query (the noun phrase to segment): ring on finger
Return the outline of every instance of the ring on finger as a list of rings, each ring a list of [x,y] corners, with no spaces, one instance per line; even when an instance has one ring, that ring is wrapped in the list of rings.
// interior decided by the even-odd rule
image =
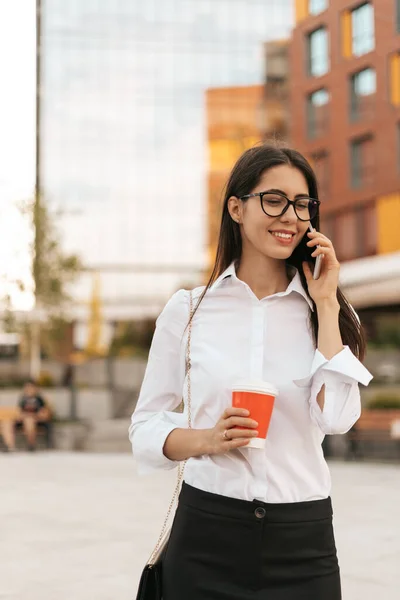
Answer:
[[[223,433],[223,439],[227,441],[230,439],[227,435],[227,431],[229,430],[225,430]]]

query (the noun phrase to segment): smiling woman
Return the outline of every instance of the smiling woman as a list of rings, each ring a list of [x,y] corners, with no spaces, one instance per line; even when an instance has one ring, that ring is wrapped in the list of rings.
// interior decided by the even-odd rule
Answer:
[[[226,188],[216,262],[208,286],[188,292],[182,289],[171,298],[158,320],[145,377],[129,432],[140,471],[174,468],[179,461],[186,461],[184,482],[162,567],[163,599],[168,600],[282,600],[316,599],[341,600],[340,577],[333,529],[330,478],[321,445],[325,435],[346,433],[358,419],[361,410],[359,383],[367,385],[372,377],[358,359],[365,347],[361,326],[354,312],[338,288],[339,266],[331,240],[319,232],[319,205],[317,183],[311,167],[302,155],[291,149],[260,145],[245,152],[234,167]],[[274,390],[273,408],[265,441],[255,447],[250,442],[262,435],[264,390]],[[234,403],[236,389],[257,391],[262,396],[254,401],[261,414]],[[319,279],[313,279],[312,269],[316,256],[324,255]],[[173,412],[184,396],[184,415]]]
[[[280,280],[280,287],[286,290],[287,280],[286,267],[291,266],[297,269],[304,289],[309,296],[307,276],[312,277],[309,264],[314,265],[316,257],[309,248],[307,232],[309,224],[318,232],[320,224],[319,211],[318,186],[315,174],[307,160],[295,150],[267,145],[259,145],[248,150],[239,158],[230,175],[225,194],[216,259],[209,281],[200,298],[198,306],[213,283],[233,261],[243,273],[246,256],[245,248],[250,244],[251,256],[256,252],[257,260],[267,261],[271,267],[267,279],[263,273],[257,286],[260,297],[271,293],[272,271]],[[343,343],[349,346],[358,358],[363,359],[366,345],[365,337],[352,308],[339,288],[336,279],[335,296],[340,307],[339,320]],[[316,343],[319,329],[318,313],[315,309],[310,317]],[[274,203],[279,199],[279,207],[266,207],[263,201],[267,192],[272,194]],[[278,233],[292,235],[291,239],[278,236]],[[304,201],[308,206],[308,213],[304,214]],[[270,243],[266,231],[275,238]],[[262,210],[256,206],[259,197]],[[330,266],[326,260],[324,271]],[[327,238],[323,235],[325,247]],[[284,259],[277,263],[275,259]],[[300,201],[300,208],[296,207]]]

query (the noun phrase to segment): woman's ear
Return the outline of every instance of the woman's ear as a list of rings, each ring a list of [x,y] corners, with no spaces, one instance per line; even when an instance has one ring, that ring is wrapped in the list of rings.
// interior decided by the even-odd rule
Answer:
[[[239,224],[242,222],[242,201],[236,197],[235,196],[231,196],[228,201],[228,210],[232,220]]]

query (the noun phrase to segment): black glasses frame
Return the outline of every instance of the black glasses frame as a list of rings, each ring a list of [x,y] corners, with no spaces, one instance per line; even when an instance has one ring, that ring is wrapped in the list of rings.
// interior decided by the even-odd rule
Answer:
[[[307,222],[312,220],[318,213],[319,207],[321,203],[318,199],[315,199],[307,196],[291,201],[286,195],[275,192],[266,191],[264,192],[259,192],[245,195],[239,198],[241,200],[246,200],[252,197],[259,197],[262,210],[267,216],[272,217],[279,217],[283,215],[289,208],[292,204],[296,215],[299,220]],[[280,214],[276,215],[271,215],[266,212],[263,203],[263,196],[269,194],[279,196],[283,198],[287,201],[287,205]],[[314,216],[309,219],[305,219],[299,216],[296,209],[296,203],[305,199],[310,200],[313,205],[316,206],[316,211]]]

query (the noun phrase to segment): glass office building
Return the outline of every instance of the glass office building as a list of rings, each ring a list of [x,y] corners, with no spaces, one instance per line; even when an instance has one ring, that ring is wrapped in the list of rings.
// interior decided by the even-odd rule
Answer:
[[[180,286],[201,281],[201,271],[206,266],[207,146],[205,90],[210,87],[262,84],[264,71],[264,41],[289,36],[292,20],[292,0],[90,0],[53,0],[43,3],[42,181],[45,198],[63,211],[61,232],[65,247],[80,254],[86,266],[100,271],[104,306],[112,318],[158,312],[170,294]],[[76,297],[84,302],[90,295],[90,277],[84,276],[76,287]]]

